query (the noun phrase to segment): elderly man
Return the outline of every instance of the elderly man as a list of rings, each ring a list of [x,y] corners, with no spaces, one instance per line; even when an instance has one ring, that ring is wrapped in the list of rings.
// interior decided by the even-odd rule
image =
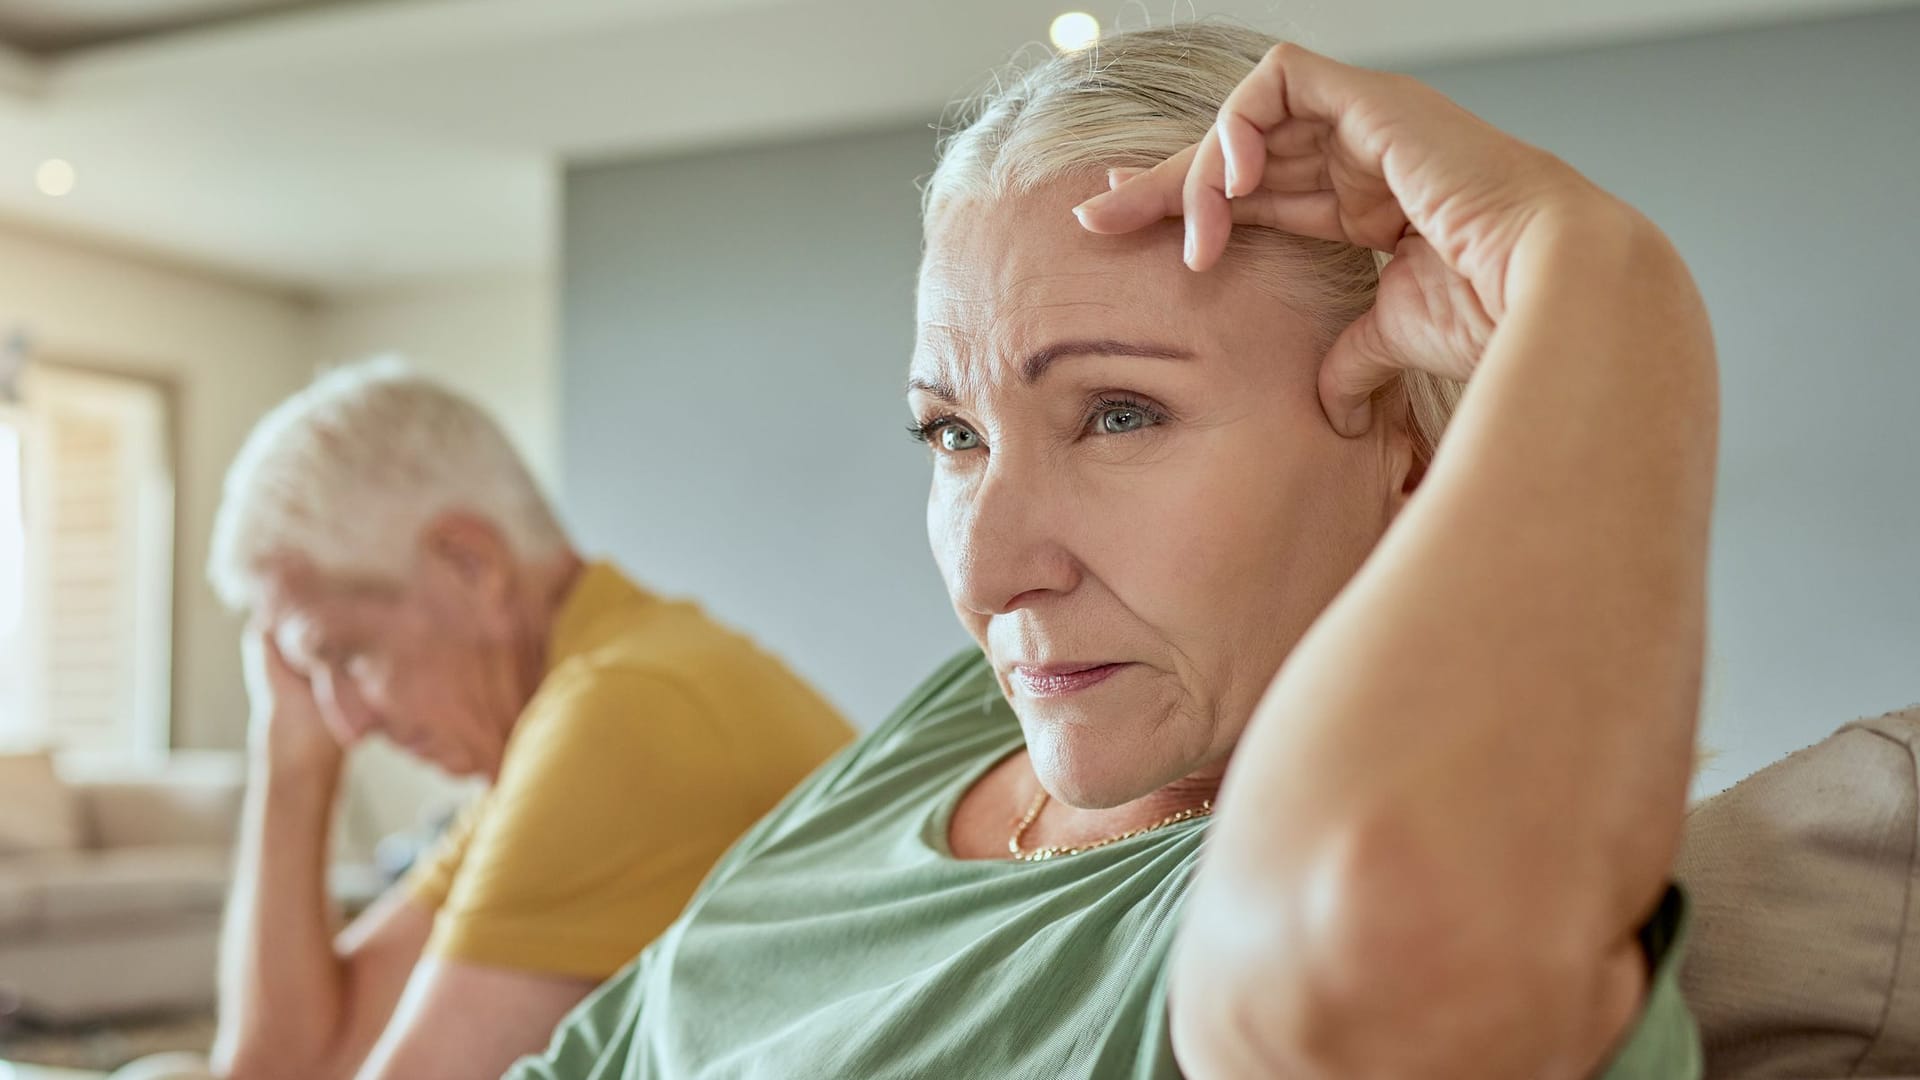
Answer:
[[[389,361],[337,369],[274,410],[254,431],[228,474],[208,572],[223,598],[252,615],[244,643],[255,767],[223,954],[224,993],[213,1069],[228,1077],[496,1077],[518,1056],[543,1047],[558,1019],[666,927],[730,843],[851,735],[834,710],[778,662],[688,604],[655,598],[606,563],[583,563],[500,429],[471,403]],[[484,776],[492,785],[413,875],[339,933],[326,888],[329,821],[348,747],[373,732],[454,774]]]

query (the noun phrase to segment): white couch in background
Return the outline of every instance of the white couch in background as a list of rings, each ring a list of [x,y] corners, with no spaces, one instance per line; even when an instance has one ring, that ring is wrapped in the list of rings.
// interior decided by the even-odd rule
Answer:
[[[35,783],[35,765],[17,756],[8,760],[12,791],[0,795],[0,809],[15,825],[0,824],[0,999],[15,998],[24,1016],[56,1023],[86,1020],[109,1014],[206,1008],[214,1002],[217,939],[243,790],[245,761],[239,753],[177,754],[163,764],[72,773]]]
[[[57,772],[47,754],[0,754],[0,1024],[11,1000],[31,1019],[65,1025],[119,1014],[206,1009],[214,1003],[218,931],[229,883],[244,791],[246,753],[239,751],[180,751],[157,763],[118,766],[62,764]],[[335,825],[330,891],[347,915],[359,911],[387,886],[387,875],[373,865],[375,843],[385,836],[424,845],[436,822],[477,790],[472,782],[451,781],[374,739],[354,753]]]

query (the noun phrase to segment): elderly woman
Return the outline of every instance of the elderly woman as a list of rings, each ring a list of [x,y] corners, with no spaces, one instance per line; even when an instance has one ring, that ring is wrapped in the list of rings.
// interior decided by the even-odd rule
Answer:
[[[1673,986],[1684,904],[1667,884],[1687,786],[1702,646],[1704,564],[1715,438],[1715,372],[1706,318],[1684,266],[1655,227],[1549,155],[1504,136],[1411,79],[1356,69],[1242,30],[1200,27],[1127,34],[1045,64],[999,94],[949,144],[927,190],[917,345],[908,386],[914,434],[932,448],[929,538],[957,614],[980,647],[937,672],[891,719],[815,776],[735,847],[664,937],[563,1024],[546,1056],[509,1074],[530,1077],[1688,1077],[1699,1068],[1692,1026]]]

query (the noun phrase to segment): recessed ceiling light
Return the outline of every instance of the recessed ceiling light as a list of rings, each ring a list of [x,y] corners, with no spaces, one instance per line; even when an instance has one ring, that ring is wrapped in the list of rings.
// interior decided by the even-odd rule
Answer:
[[[1074,51],[1096,44],[1100,33],[1099,21],[1092,15],[1084,12],[1067,12],[1056,17],[1050,25],[1050,37],[1053,44],[1060,51]]]
[[[60,197],[69,194],[75,186],[76,174],[73,166],[65,160],[56,158],[44,161],[36,170],[36,184],[40,192],[51,197]]]

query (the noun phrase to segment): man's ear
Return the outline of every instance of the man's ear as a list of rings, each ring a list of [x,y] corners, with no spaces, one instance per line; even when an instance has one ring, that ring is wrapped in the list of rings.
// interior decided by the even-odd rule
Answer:
[[[465,592],[493,605],[505,604],[512,596],[517,564],[511,547],[502,531],[490,521],[470,512],[454,510],[442,513],[431,520],[420,533],[420,560],[440,573],[451,576]]]

